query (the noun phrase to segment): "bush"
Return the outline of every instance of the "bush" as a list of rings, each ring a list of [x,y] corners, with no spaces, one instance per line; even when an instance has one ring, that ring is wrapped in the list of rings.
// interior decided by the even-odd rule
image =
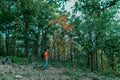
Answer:
[[[59,62],[51,61],[49,63],[54,67],[59,68],[63,65]]]
[[[8,58],[10,58],[13,63],[23,63],[28,62],[28,58],[22,58],[14,56],[8,56]]]
[[[92,80],[101,80],[97,77],[93,77]]]

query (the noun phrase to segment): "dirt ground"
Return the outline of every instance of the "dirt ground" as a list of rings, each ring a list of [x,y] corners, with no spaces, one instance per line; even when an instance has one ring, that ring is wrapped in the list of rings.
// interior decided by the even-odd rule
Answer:
[[[5,65],[2,65],[1,63],[0,68],[0,80],[120,80],[120,78],[116,77],[107,77],[98,75],[94,73],[89,72],[85,72],[81,70],[71,69],[65,68],[63,67],[57,68],[50,66],[48,66],[47,70],[43,71],[41,66],[37,67],[38,66],[34,67],[33,66],[29,64],[30,65],[20,65],[16,64],[12,65],[14,64],[10,65],[9,64]]]
[[[56,67],[52,64],[49,63],[49,64],[46,70],[44,71],[42,68],[42,62],[41,64],[38,62],[26,63],[28,64],[24,63],[20,64],[15,63],[9,64],[3,64],[1,63],[2,58],[0,58],[0,80],[120,80],[120,77],[112,76],[102,76],[101,74],[97,73],[93,73],[87,70],[84,70],[84,71],[81,69],[69,68],[61,66],[60,67]]]

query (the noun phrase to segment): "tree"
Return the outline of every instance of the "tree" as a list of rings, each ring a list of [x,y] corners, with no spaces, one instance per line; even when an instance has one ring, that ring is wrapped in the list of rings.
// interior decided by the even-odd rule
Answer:
[[[79,35],[80,38],[83,34],[85,37],[82,37],[81,43],[85,50],[88,56],[87,55],[88,61],[88,67],[90,67],[92,72],[95,69],[93,68],[98,68],[98,56],[97,51],[103,47],[102,45],[101,47],[103,41],[102,40],[106,37],[103,35],[107,34],[103,31],[106,31],[106,28],[110,26],[110,22],[112,18],[113,20],[114,14],[115,16],[116,11],[111,11],[113,10],[113,6],[118,2],[118,0],[105,2],[99,1],[98,0],[94,1],[90,0],[88,1],[84,1],[78,0],[80,1],[76,2],[74,9],[74,12],[76,12],[80,11],[82,14],[80,20],[81,20],[81,24],[79,26],[78,24],[78,28],[80,26],[81,28],[77,31]],[[110,15],[107,14],[112,14]],[[85,28],[82,28],[83,27]]]

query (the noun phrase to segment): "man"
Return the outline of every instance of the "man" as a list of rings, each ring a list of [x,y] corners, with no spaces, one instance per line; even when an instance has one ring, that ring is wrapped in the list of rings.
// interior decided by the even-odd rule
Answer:
[[[45,70],[47,66],[48,62],[48,50],[46,49],[44,49],[44,59],[43,70]]]

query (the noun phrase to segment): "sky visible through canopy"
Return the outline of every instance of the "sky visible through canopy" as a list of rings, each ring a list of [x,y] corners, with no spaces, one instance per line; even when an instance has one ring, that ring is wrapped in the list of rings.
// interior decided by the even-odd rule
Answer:
[[[77,2],[79,0],[70,0],[66,2],[65,5],[65,9],[72,14],[72,8],[70,7],[73,7],[76,1]],[[77,11],[76,16],[79,16],[80,14],[80,12],[78,12]]]
[[[72,8],[70,7],[73,7],[76,1],[77,2],[79,0],[70,0],[66,2],[65,5],[65,9],[72,14]],[[120,11],[119,9],[116,15],[116,18],[120,18]],[[80,16],[80,14],[82,13],[78,12],[77,11],[76,16]]]

